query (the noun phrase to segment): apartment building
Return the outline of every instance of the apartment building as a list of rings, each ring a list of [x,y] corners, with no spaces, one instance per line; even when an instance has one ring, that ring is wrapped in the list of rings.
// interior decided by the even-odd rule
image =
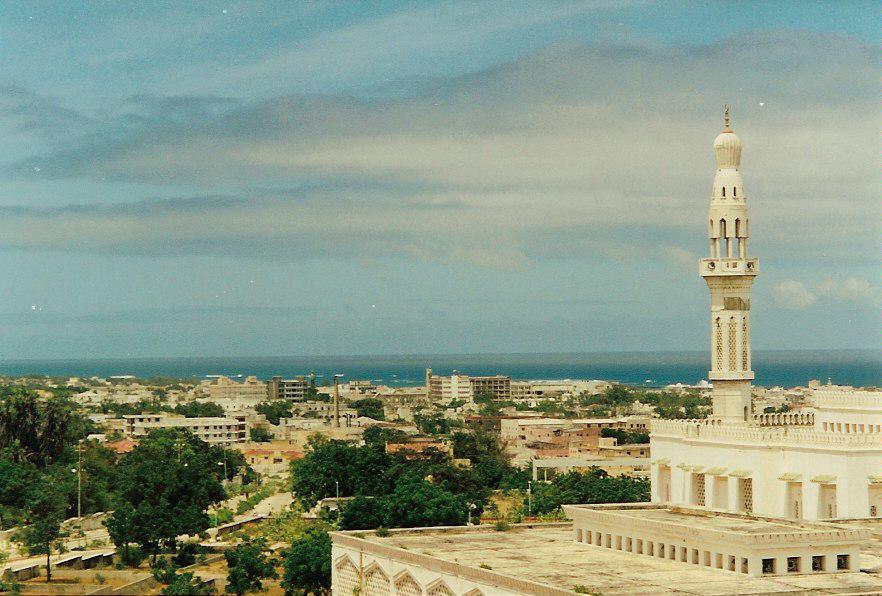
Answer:
[[[305,376],[298,376],[293,379],[284,379],[280,376],[274,376],[266,385],[266,397],[270,400],[305,401],[307,397],[309,384]]]
[[[226,444],[243,442],[247,440],[247,423],[244,415],[239,415],[228,417],[199,417],[187,418],[180,416],[164,414],[141,414],[123,416],[124,422],[123,431],[126,436],[132,439],[138,439],[144,437],[153,429],[168,428],[182,428],[188,430],[202,440],[209,443]]]
[[[511,399],[511,386],[512,382],[510,377],[501,375],[493,376],[474,376],[470,377],[470,381],[473,395],[478,395],[482,394],[491,396],[494,401],[507,401]]]
[[[453,374],[449,376],[437,375],[433,374],[431,369],[426,369],[426,382],[427,392],[430,400],[434,401],[459,400],[468,402],[473,401],[474,395],[473,388],[468,375]]]
[[[265,399],[267,392],[267,386],[265,382],[260,381],[254,376],[247,376],[243,382],[238,382],[226,376],[219,376],[211,381],[203,384],[201,388],[203,393],[207,393],[208,397],[212,400],[234,400],[239,399],[255,401]]]

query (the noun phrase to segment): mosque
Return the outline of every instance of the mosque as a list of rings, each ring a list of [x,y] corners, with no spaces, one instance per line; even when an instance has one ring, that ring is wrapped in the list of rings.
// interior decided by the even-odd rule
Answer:
[[[758,414],[752,411],[751,397],[750,288],[759,271],[758,259],[749,256],[748,194],[741,175],[742,142],[730,127],[727,108],[724,131],[714,139],[716,166],[708,218],[709,257],[701,259],[699,269],[710,290],[710,351],[713,415],[703,420],[654,420],[652,427],[652,501],[720,510],[807,520],[874,517],[882,515],[882,392],[848,390],[830,386],[813,389],[813,408],[781,414]]]
[[[635,594],[882,593],[882,541],[874,518],[882,515],[882,392],[829,386],[814,388],[811,407],[785,413],[754,413],[752,403],[750,290],[760,265],[749,253],[748,195],[741,174],[741,141],[730,127],[727,108],[724,131],[714,140],[716,167],[708,219],[709,257],[700,260],[700,272],[710,291],[711,371],[713,415],[702,420],[652,420],[651,503],[562,506],[571,522],[560,524],[520,524],[502,533],[487,524],[467,527],[399,529],[381,532],[331,532],[333,595],[406,596],[552,596],[585,593],[625,596]]]

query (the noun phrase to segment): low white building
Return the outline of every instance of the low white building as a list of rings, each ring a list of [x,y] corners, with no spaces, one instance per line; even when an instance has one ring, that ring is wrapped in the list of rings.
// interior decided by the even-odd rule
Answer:
[[[764,414],[756,416],[748,423],[728,423],[714,419],[689,421],[655,420],[652,426],[652,501],[707,507],[720,510],[803,519],[865,518],[882,516],[882,392],[815,390],[812,396],[816,409],[783,414]]]
[[[195,417],[189,418],[160,414],[142,414],[140,415],[127,415],[123,417],[124,421],[123,431],[126,436],[133,439],[138,439],[144,437],[153,429],[166,428],[180,428],[188,430],[205,442],[223,444],[245,442],[247,438],[247,424],[244,416],[235,417]]]

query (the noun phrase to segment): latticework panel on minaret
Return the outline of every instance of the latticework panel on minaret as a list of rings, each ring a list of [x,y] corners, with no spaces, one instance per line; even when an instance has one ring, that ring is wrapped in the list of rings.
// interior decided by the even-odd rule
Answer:
[[[728,325],[728,360],[729,370],[732,371],[736,370],[737,352],[737,325],[734,317],[730,317]]]
[[[391,592],[391,583],[387,576],[379,569],[375,569],[365,574],[364,589],[365,596],[390,596]]]
[[[349,595],[355,593],[358,587],[358,573],[356,568],[352,562],[347,559],[345,559],[337,564],[337,573],[335,579],[335,593],[344,594]]]
[[[746,316],[742,321],[742,370],[747,371],[750,369],[748,346],[750,341],[749,334],[749,325]]]
[[[721,369],[723,360],[723,344],[721,324],[719,317],[715,321],[715,332],[716,369]]]
[[[744,479],[743,492],[743,508],[746,513],[752,513],[753,509],[753,499],[752,482],[752,478]]]

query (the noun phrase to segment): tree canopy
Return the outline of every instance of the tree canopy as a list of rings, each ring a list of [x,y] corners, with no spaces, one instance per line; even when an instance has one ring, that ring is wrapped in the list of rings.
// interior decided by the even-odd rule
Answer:
[[[303,538],[292,541],[290,548],[285,552],[284,573],[282,585],[287,594],[305,593],[321,594],[329,592],[331,587],[331,539],[326,531],[317,529],[309,529]]]

